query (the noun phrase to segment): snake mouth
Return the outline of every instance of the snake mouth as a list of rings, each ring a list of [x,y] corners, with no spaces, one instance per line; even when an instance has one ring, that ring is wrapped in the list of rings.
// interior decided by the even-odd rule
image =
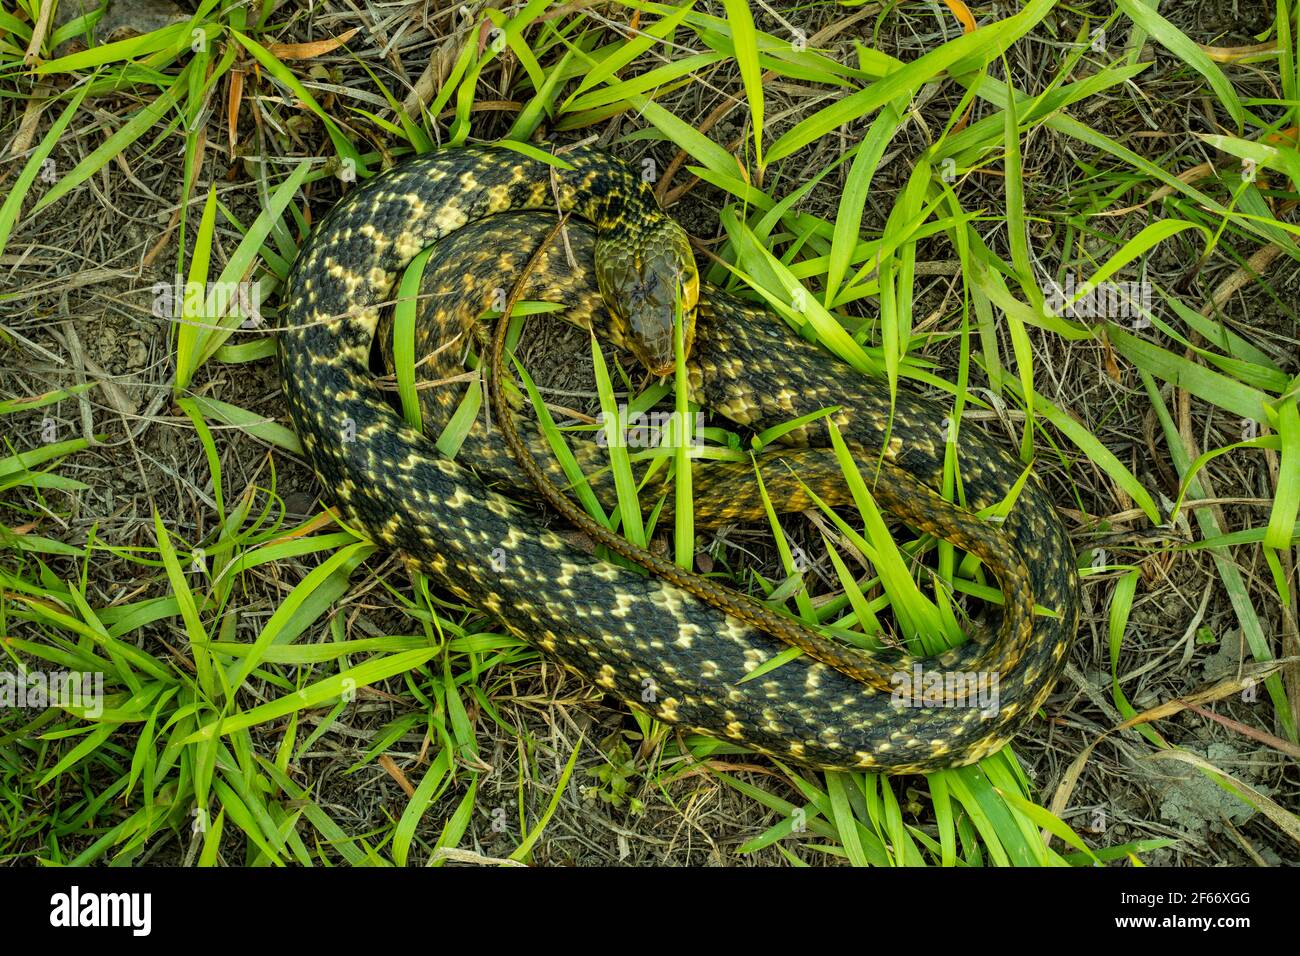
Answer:
[[[641,341],[634,336],[630,344],[632,353],[645,370],[657,378],[674,375],[676,366],[675,351],[672,347],[671,340],[660,339],[653,344]]]
[[[644,356],[635,356],[643,369],[655,378],[670,377],[674,375],[676,366],[674,359],[670,356],[666,360],[650,359]]]
[[[667,308],[655,310],[642,310],[631,315],[627,325],[627,346],[641,366],[653,376],[659,378],[674,375],[677,365],[673,311]],[[689,357],[692,351],[695,337],[696,316],[693,310],[682,317],[682,344],[685,357]]]

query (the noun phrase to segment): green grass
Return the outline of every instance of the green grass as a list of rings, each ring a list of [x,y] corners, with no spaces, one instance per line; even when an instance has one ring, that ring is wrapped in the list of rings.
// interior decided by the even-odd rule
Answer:
[[[484,14],[495,32],[480,50],[477,30],[461,33],[440,91],[414,117],[341,98],[327,111],[308,86],[310,61],[276,58],[288,6],[256,23],[244,7],[204,0],[190,23],[56,57],[54,47],[86,25],[74,22],[41,42],[35,64],[24,63],[37,4],[21,0],[0,16],[0,92],[32,98],[34,79],[53,84],[42,133],[17,168],[0,211],[0,253],[15,250],[15,228],[46,210],[53,215],[120,153],[149,156],[183,143],[175,271],[188,282],[170,344],[176,405],[190,423],[183,440],[206,460],[214,509],[193,541],[155,510],[149,542],[63,542],[47,515],[64,512],[82,484],[59,470],[89,439],[0,448],[0,633],[6,668],[103,672],[109,697],[96,717],[70,708],[0,712],[0,858],[59,863],[143,863],[159,855],[202,865],[439,864],[479,816],[483,734],[513,737],[521,782],[544,759],[565,766],[541,809],[520,793],[510,820],[514,861],[531,861],[580,753],[548,753],[500,712],[497,700],[537,654],[422,578],[381,566],[375,547],[317,517],[288,525],[272,464],[263,481],[231,496],[218,425],[239,429],[280,451],[298,451],[287,428],[198,388],[208,370],[269,359],[273,343],[249,311],[208,291],[254,281],[270,303],[309,227],[305,190],[337,174],[369,176],[390,156],[478,138],[507,53],[516,68],[506,97],[519,104],[507,138],[525,140],[542,125],[583,136],[620,119],[624,142],[666,141],[687,154],[682,176],[697,177],[724,197],[722,242],[707,278],[775,309],[797,330],[893,391],[910,379],[952,395],[952,420],[995,405],[1018,413],[1021,457],[1075,476],[1088,468],[1124,493],[1149,527],[1180,525],[1204,551],[1255,664],[1275,658],[1259,596],[1293,609],[1300,480],[1300,385],[1264,347],[1186,294],[1162,287],[1150,330],[1044,314],[1022,175],[1032,144],[1050,135],[1070,142],[1076,178],[1053,212],[1071,258],[1059,267],[1095,282],[1140,276],[1146,260],[1171,247],[1191,260],[1240,263],[1265,244],[1298,261],[1297,228],[1278,213],[1300,184],[1295,128],[1300,121],[1294,10],[1278,2],[1273,57],[1255,64],[1280,86],[1274,102],[1239,94],[1236,68],[1218,63],[1147,4],[1123,0],[1110,18],[1061,35],[1055,0],[1032,0],[1010,16],[903,59],[858,40],[852,66],[756,26],[747,5],[725,2],[726,20],[685,5],[625,1],[641,30],[629,40],[582,11],[551,18],[548,0]],[[838,857],[859,865],[1073,865],[1138,858],[1170,841],[1086,839],[1064,821],[1076,772],[1047,794],[1029,782],[1011,748],[966,769],[901,780],[864,773],[809,774],[774,764],[782,784],[770,790],[714,759],[737,751],[719,740],[676,736],[639,714],[640,735],[655,744],[634,761],[615,743],[597,787],[625,791],[630,773],[671,806],[675,783],[698,767],[763,810],[764,828],[740,852],[775,850],[796,865]],[[860,491],[856,515],[826,519],[872,564],[865,578],[823,537],[840,589],[818,606],[774,512],[769,525],[784,579],[740,578],[801,617],[869,646],[888,611],[906,639],[961,634],[950,592],[989,595],[974,566],[945,544],[889,531],[850,461],[845,476]],[[1151,67],[1132,49],[1097,54],[1087,40],[1097,25],[1116,33],[1131,20],[1209,97],[1222,132],[1203,138],[1220,161],[1204,180],[1182,181],[1196,155],[1143,156],[1080,119]],[[294,768],[366,688],[382,686],[412,703],[368,742],[356,773],[408,733],[427,743],[401,815],[369,831],[350,830]],[[1109,349],[1146,391],[1180,488],[1177,501],[1163,501],[1069,409],[1049,401],[1045,344]],[[202,122],[207,104],[225,101],[236,69],[249,96],[255,83],[281,123],[292,117],[313,147],[267,134],[278,162],[257,163],[259,215],[243,222],[199,162],[222,120]],[[863,231],[863,210],[884,157],[932,83],[957,93],[895,197],[880,235]],[[1176,548],[1161,544],[1120,562],[1079,556],[1104,605],[1113,704],[1125,720],[1139,714],[1119,681],[1142,556]],[[1269,454],[1275,463],[1267,521],[1230,531],[1206,486],[1210,462]],[[98,98],[115,90],[132,104],[109,135],[49,189],[36,188],[45,161]],[[720,142],[671,108],[690,83],[722,84],[743,100],[744,131],[735,144]],[[918,252],[943,239],[960,267],[941,333],[918,315]],[[1257,436],[1214,447],[1189,447],[1169,395],[1173,385]],[[1031,34],[1073,44],[1031,95],[1010,84],[1009,57]],[[275,607],[249,638],[237,612],[242,590],[276,567],[310,569],[283,579]],[[359,639],[346,630],[340,609],[362,592],[398,611],[405,627]],[[686,455],[662,460],[678,475],[674,557],[689,567],[695,546]],[[632,461],[611,458],[620,493],[616,514],[596,516],[645,540]],[[1296,814],[1210,765],[1198,767],[1294,837]],[[1276,669],[1262,683],[1270,709],[1261,729],[1296,743],[1293,704]],[[87,582],[109,563],[149,585],[98,607]],[[90,386],[0,404],[0,422],[27,429],[45,405],[74,397]],[[776,81],[830,94],[789,119],[763,92]],[[996,172],[1005,186],[997,208],[967,206],[962,183]],[[833,214],[817,215],[804,204],[832,173],[846,177]],[[1148,753],[1180,752],[1152,723],[1125,733]],[[800,155],[845,133],[844,150],[810,176]],[[709,457],[744,459],[737,436],[709,428]],[[593,349],[602,406],[624,386]],[[955,340],[956,366],[936,368],[925,350]],[[368,69],[373,92],[395,108],[404,94]],[[397,369],[409,416],[414,388],[408,353]],[[688,412],[681,373],[674,388],[655,393]],[[934,550],[939,580],[918,576],[919,557]],[[1097,740],[1086,736],[1070,771],[1082,771]],[[951,454],[943,491],[954,497],[959,477]],[[1249,279],[1286,302],[1265,273]],[[1257,554],[1267,573],[1241,571]],[[1004,253],[989,243],[1005,227]]]

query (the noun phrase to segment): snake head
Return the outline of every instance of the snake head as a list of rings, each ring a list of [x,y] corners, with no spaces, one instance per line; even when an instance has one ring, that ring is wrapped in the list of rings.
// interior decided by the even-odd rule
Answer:
[[[699,289],[699,278],[689,241],[683,229],[669,217],[665,216],[654,222],[627,229],[601,235],[597,240],[595,250],[595,271],[602,296],[614,319],[614,328],[641,363],[654,375],[672,374],[674,367],[674,324],[679,302],[682,312],[684,346],[688,355],[693,344]]]

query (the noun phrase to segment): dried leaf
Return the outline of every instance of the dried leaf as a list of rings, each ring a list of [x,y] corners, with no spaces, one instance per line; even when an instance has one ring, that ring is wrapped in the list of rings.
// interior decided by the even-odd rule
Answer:
[[[267,50],[279,60],[301,60],[324,55],[331,52],[344,44],[359,31],[360,27],[355,27],[338,36],[324,40],[301,43],[272,43],[267,46]]]

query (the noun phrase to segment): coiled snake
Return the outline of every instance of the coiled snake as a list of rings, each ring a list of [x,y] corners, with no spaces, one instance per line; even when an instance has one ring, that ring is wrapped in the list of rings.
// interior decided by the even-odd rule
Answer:
[[[886,390],[794,333],[777,315],[701,286],[697,306],[689,249],[639,178],[610,154],[586,146],[563,151],[559,167],[519,151],[479,146],[439,151],[402,162],[352,191],[315,231],[297,258],[285,288],[278,347],[287,406],[307,458],[346,522],[409,561],[515,634],[623,700],[664,721],[814,768],[920,772],[973,762],[1003,746],[1046,700],[1073,638],[1079,616],[1074,552],[1044,489],[1030,474],[1000,523],[983,520],[941,498],[948,409],[901,388],[892,404]],[[671,367],[671,316],[681,286],[690,350],[687,372],[693,400],[747,428],[764,429],[826,408],[856,455],[877,505],[914,527],[975,554],[998,579],[1004,603],[995,641],[972,641],[924,662],[896,652],[868,658],[765,606],[661,561],[652,576],[593,557],[541,526],[535,512],[488,487],[526,495],[528,479],[494,431],[478,421],[453,459],[440,454],[432,439],[408,427],[379,391],[369,367],[372,340],[399,275],[423,249],[437,242],[421,286],[430,303],[418,346],[427,379],[455,378],[463,349],[449,348],[522,273],[555,220],[555,208],[574,214],[562,240],[537,253],[523,297],[564,304],[569,321],[600,326],[657,374]],[[975,511],[1000,504],[1021,480],[1023,468],[1005,450],[978,432],[964,428],[955,449],[965,506]],[[812,506],[809,490],[843,478],[831,458],[777,451],[761,460],[764,485],[783,511]],[[995,688],[995,706],[923,706],[921,690],[898,694],[924,668],[932,675],[979,675],[980,689]],[[426,428],[433,435],[457,404],[449,387],[425,391]],[[735,520],[735,495],[698,499],[697,524]],[[525,441],[549,475],[562,475],[537,431],[525,429]],[[791,443],[825,443],[825,424],[813,421],[784,436]],[[746,680],[791,643],[809,652]],[[726,464],[713,469],[726,480],[753,468]],[[845,503],[844,495],[817,491],[823,501]],[[608,482],[591,484],[608,501]]]

